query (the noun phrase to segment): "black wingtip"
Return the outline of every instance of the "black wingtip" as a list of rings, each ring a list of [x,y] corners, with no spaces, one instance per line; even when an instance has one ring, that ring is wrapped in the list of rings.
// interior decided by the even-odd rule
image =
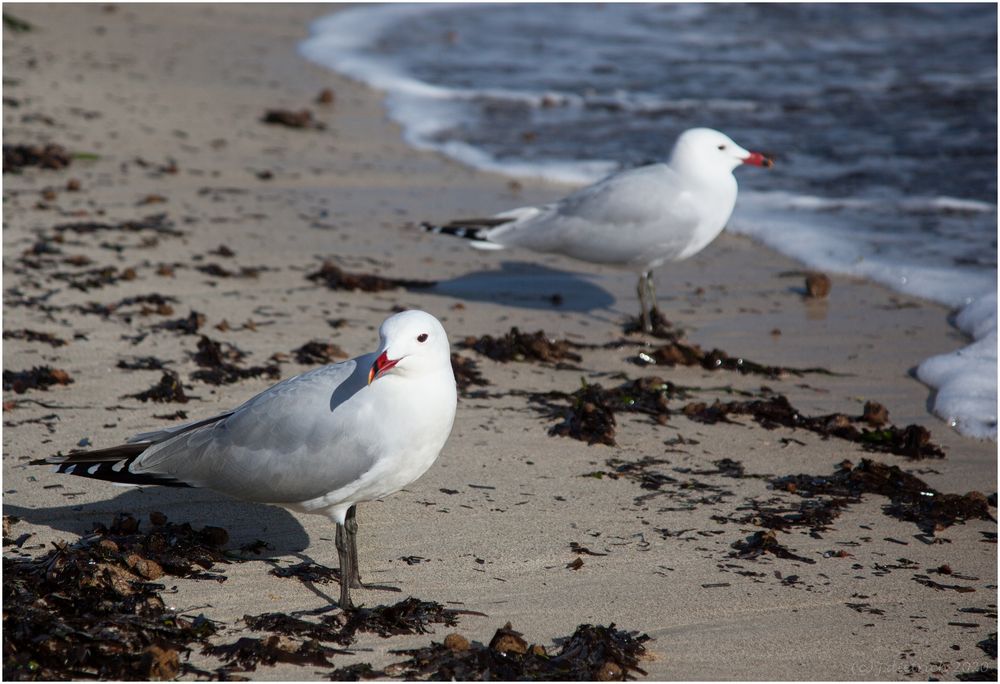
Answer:
[[[151,474],[139,474],[131,472],[130,467],[150,445],[146,443],[122,445],[110,448],[53,457],[46,460],[54,466],[54,472],[127,485],[152,485],[178,487],[190,486],[167,475]]]
[[[508,217],[501,218],[493,217],[455,220],[443,225],[436,225],[425,221],[420,224],[425,231],[437,234],[442,234],[464,239],[476,241],[489,242],[486,235],[490,229],[510,222],[515,219]]]

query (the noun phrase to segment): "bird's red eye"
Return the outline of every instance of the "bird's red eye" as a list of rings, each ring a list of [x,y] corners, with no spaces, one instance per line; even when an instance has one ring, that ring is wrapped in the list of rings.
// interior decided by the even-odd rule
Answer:
[[[428,334],[424,333],[422,334],[421,334],[417,337],[417,341],[421,343],[425,342],[428,338]]]

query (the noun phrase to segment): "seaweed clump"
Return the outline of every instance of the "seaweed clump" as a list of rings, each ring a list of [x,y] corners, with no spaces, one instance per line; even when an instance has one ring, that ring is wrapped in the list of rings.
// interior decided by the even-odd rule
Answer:
[[[126,560],[148,579],[155,579],[165,573],[190,579],[210,579],[220,582],[226,581],[223,574],[205,572],[218,563],[228,564],[231,560],[222,549],[229,539],[227,530],[209,525],[196,531],[189,523],[170,523],[164,513],[154,512],[149,515],[151,528],[149,532],[144,534],[140,532],[140,523],[135,517],[127,513],[117,514],[109,528],[99,523],[94,526],[94,534],[84,540],[99,536],[102,543],[107,541],[119,550],[127,554]],[[142,567],[149,567],[152,573],[145,571]],[[155,572],[158,565],[162,572]]]
[[[165,362],[154,356],[143,356],[141,357],[135,357],[131,359],[121,359],[117,362],[116,367],[121,369],[133,371],[136,370],[165,370]]]
[[[408,660],[388,666],[378,676],[401,677],[407,679],[477,681],[621,681],[633,678],[632,673],[646,674],[637,663],[646,653],[645,643],[650,637],[617,630],[614,624],[607,626],[580,625],[569,638],[557,640],[562,642],[559,652],[550,656],[542,645],[531,645],[508,623],[497,631],[488,646],[469,641],[457,633],[448,635],[443,643],[433,643],[428,647],[392,652],[408,656]]]
[[[820,367],[798,368],[761,364],[742,357],[732,357],[723,350],[715,349],[705,353],[699,345],[686,343],[680,339],[674,339],[669,342],[648,352],[642,352],[635,358],[640,364],[659,365],[671,367],[679,365],[686,366],[699,366],[707,370],[726,370],[746,374],[759,375],[774,379],[789,375],[800,377],[807,374],[817,374],[834,375],[828,370]]]
[[[516,327],[512,327],[510,331],[495,338],[489,335],[484,335],[478,338],[470,336],[466,338],[462,344],[464,348],[473,349],[495,361],[504,363],[512,361],[536,361],[559,364],[567,360],[575,362],[581,361],[581,356],[570,350],[578,346],[567,340],[551,339],[542,329],[532,333],[523,333]]]
[[[861,415],[852,416],[841,413],[808,417],[794,407],[784,395],[774,394],[764,388],[756,398],[742,401],[689,402],[679,410],[691,420],[705,424],[734,423],[730,416],[747,414],[768,431],[780,427],[804,429],[818,434],[825,438],[834,437],[857,443],[867,451],[889,453],[916,459],[945,457],[943,449],[931,441],[931,433],[920,425],[909,425],[903,428],[886,424],[889,414],[880,404],[868,401]],[[541,406],[550,417],[561,417],[562,421],[550,429],[550,434],[575,438],[590,443],[615,444],[615,413],[620,412],[644,413],[660,424],[666,424],[673,411],[668,406],[668,400],[687,398],[691,389],[679,386],[655,376],[646,376],[606,390],[601,385],[584,383],[582,388],[571,394],[560,392],[538,393],[530,395],[532,401]],[[555,400],[569,401],[569,405],[561,404]]]
[[[757,531],[744,540],[733,542],[732,547],[736,550],[730,555],[742,559],[755,559],[767,553],[786,559],[793,560],[810,564],[814,564],[815,560],[798,555],[779,542],[773,530]]]
[[[601,477],[606,475],[611,479],[625,478],[637,482],[642,489],[653,490],[660,490],[664,484],[677,484],[679,479],[651,469],[655,466],[668,463],[668,461],[649,456],[645,456],[637,461],[626,461],[619,459],[608,459],[607,464],[612,470],[606,473],[599,471]],[[598,477],[596,473],[590,473],[591,476]]]
[[[460,614],[468,614],[472,612],[448,609],[437,603],[410,597],[392,605],[381,605],[370,608],[354,607],[345,612],[325,617],[318,622],[312,622],[281,613],[268,613],[255,616],[244,616],[244,621],[251,630],[332,642],[346,646],[354,642],[357,632],[375,633],[383,638],[399,635],[407,635],[428,633],[430,624],[456,625]]]
[[[832,498],[828,499],[808,498],[799,501],[791,506],[767,506],[755,501],[749,503],[754,512],[737,521],[741,523],[752,523],[771,530],[786,531],[795,527],[808,527],[813,535],[818,537],[820,532],[825,531],[851,501],[845,498]]]
[[[485,386],[489,384],[480,371],[477,363],[472,359],[463,357],[456,353],[451,353],[451,360],[453,372],[458,390],[464,394],[473,386]]]
[[[438,623],[454,626],[461,611],[446,609],[437,603],[422,601],[411,597],[391,606],[377,606],[373,608],[353,608],[346,612],[324,617],[316,623],[283,613],[269,613],[253,616],[244,616],[243,621],[251,630],[271,633],[261,638],[243,637],[230,644],[205,646],[203,653],[223,659],[227,663],[222,671],[241,670],[255,670],[259,664],[272,665],[279,662],[301,665],[330,666],[329,656],[350,652],[325,646],[319,642],[331,642],[346,646],[354,642],[358,632],[373,632],[384,638],[396,635],[427,633],[429,624]],[[369,664],[350,666],[374,672]]]
[[[654,307],[650,312],[650,321],[652,329],[651,335],[656,338],[673,340],[677,340],[683,335],[683,331],[674,327],[672,323],[665,317],[658,307]],[[641,316],[627,318],[624,324],[623,331],[626,335],[641,334],[646,334]]]
[[[191,377],[213,385],[231,384],[247,378],[253,378],[263,375],[270,378],[277,378],[280,374],[280,369],[277,364],[270,364],[266,366],[255,366],[244,368],[237,365],[248,355],[231,344],[217,342],[203,335],[198,342],[198,351],[194,355],[194,360],[202,369],[192,373]]]
[[[691,478],[680,479],[659,471],[655,467],[669,462],[650,456],[643,456],[640,460],[628,461],[615,458],[607,459],[606,464],[612,469],[608,471],[597,471],[584,475],[590,477],[615,479],[624,478],[638,483],[641,489],[649,491],[635,499],[635,504],[640,505],[647,500],[663,494],[669,496],[671,504],[658,510],[665,511],[692,510],[707,505],[716,505],[734,493],[724,487]],[[669,492],[661,491],[667,485],[671,486]],[[680,473],[680,468],[673,468]]]
[[[3,330],[3,339],[19,339],[31,342],[41,342],[49,345],[55,348],[66,345],[66,341],[51,334],[29,329],[21,329],[17,330]]]
[[[192,310],[187,317],[161,322],[154,325],[152,330],[167,330],[176,331],[186,335],[192,335],[197,334],[198,330],[205,324],[205,316],[198,312]]]
[[[58,170],[69,166],[72,160],[71,154],[62,146],[57,144],[33,145],[15,144],[11,145],[5,144],[3,148],[3,173],[11,172],[18,173],[25,167],[32,166],[50,170]]]
[[[70,375],[65,370],[45,366],[37,366],[25,371],[19,371],[3,370],[3,390],[12,390],[18,394],[22,394],[31,389],[47,390],[50,386],[70,384],[74,382]]]
[[[205,674],[179,657],[215,633],[216,625],[202,615],[191,618],[167,608],[158,593],[164,586],[151,582],[165,575],[222,580],[224,576],[202,572],[225,559],[220,547],[227,534],[219,528],[192,529],[188,524],[169,524],[161,513],[152,513],[152,530],[141,534],[137,519],[127,514],[118,515],[109,528],[98,524],[94,532],[74,544],[59,543],[42,558],[3,558],[4,634],[3,676],[6,680],[99,678],[107,680],[172,679],[182,673]]]
[[[346,653],[344,651],[327,647],[314,640],[299,642],[276,635],[271,635],[263,638],[243,637],[232,643],[220,645],[207,645],[201,650],[204,654],[219,658],[227,664],[220,669],[220,674],[228,675],[231,671],[254,671],[259,664],[272,665],[279,663],[287,663],[296,665],[331,666],[328,657],[337,653]]]
[[[126,395],[122,398],[134,398],[144,402],[150,401],[162,403],[174,402],[179,403],[187,403],[189,399],[185,392],[179,376],[175,371],[164,369],[160,381],[147,390],[131,395]]]
[[[921,479],[902,470],[897,466],[864,459],[855,467],[850,461],[843,461],[831,476],[796,475],[778,478],[772,481],[773,487],[805,497],[828,496],[856,501],[864,494],[873,493],[889,498],[889,503],[883,508],[886,513],[901,520],[914,522],[925,533],[933,534],[954,524],[974,519],[993,520],[987,498],[979,492],[972,491],[963,495],[942,493],[929,486]]]
[[[130,323],[133,315],[137,314],[143,316],[154,314],[164,316],[172,315],[174,311],[172,304],[177,303],[177,299],[171,296],[157,293],[125,297],[117,302],[108,304],[103,304],[96,302],[91,302],[85,305],[74,305],[70,308],[84,314],[97,315],[107,318],[114,314],[121,316],[126,323]],[[139,310],[135,312],[121,310],[139,305]]]
[[[321,583],[339,582],[340,573],[338,568],[330,568],[306,561],[297,564],[285,567],[280,567],[272,569],[269,573],[275,576],[284,578],[289,577],[294,577],[305,583]]]
[[[271,109],[266,111],[260,120],[264,123],[275,125],[279,125],[295,129],[307,129],[324,130],[326,126],[321,122],[315,119],[311,111],[307,109],[297,111],[282,109]]]
[[[106,266],[77,272],[60,272],[52,273],[50,277],[67,283],[69,287],[83,292],[87,292],[93,289],[98,289],[121,282],[134,281],[137,276],[135,269],[130,267],[119,269],[114,266]]]
[[[426,288],[434,286],[435,282],[429,281],[398,279],[391,279],[372,274],[366,274],[348,273],[332,262],[325,261],[319,270],[306,276],[308,280],[323,284],[331,290],[344,290],[368,292],[379,292],[401,288]]]
[[[872,426],[882,426],[887,418],[887,414],[881,406],[869,401],[862,416],[851,416],[841,413],[817,416],[805,416],[782,395],[772,395],[759,399],[725,402],[716,401],[710,405],[703,402],[692,402],[683,407],[683,413],[692,420],[707,424],[730,421],[730,415],[749,415],[765,429],[784,427],[804,429],[819,434],[825,438],[834,437],[858,443],[868,451],[889,453],[916,459],[945,457],[944,451],[930,440],[930,432],[922,426],[912,425],[901,428],[892,425],[870,429],[855,426],[860,423]]]
[[[158,235],[176,237],[183,236],[184,232],[176,229],[166,213],[159,213],[138,219],[125,220],[115,223],[107,223],[91,221],[73,222],[56,225],[52,229],[59,234],[70,232],[80,235],[88,235],[103,231],[112,232],[137,233],[144,231],[150,231]]]
[[[572,405],[562,413],[563,421],[551,427],[549,431],[549,435],[567,436],[592,444],[599,443],[611,446],[615,446],[616,421],[610,397],[606,394],[601,386],[596,384],[587,384],[572,395]]]
[[[426,633],[430,631],[427,626],[433,623],[440,623],[449,626],[456,626],[458,615],[469,612],[445,608],[436,602],[423,601],[410,597],[390,606],[377,606],[373,608],[358,607],[351,610],[343,631],[352,638],[356,632],[373,632],[384,638],[396,635]]]
[[[582,388],[571,394],[556,392],[532,395],[532,400],[544,407],[550,417],[561,417],[563,421],[550,428],[550,435],[567,436],[592,444],[599,443],[614,446],[616,425],[615,413],[619,411],[642,413],[650,416],[659,424],[665,424],[670,413],[667,405],[668,399],[685,395],[683,389],[656,376],[648,376],[605,390],[601,385],[584,382]],[[569,406],[552,403],[555,399],[569,400]]]
[[[201,265],[194,267],[199,271],[209,276],[221,278],[257,278],[262,271],[269,270],[265,267],[240,267],[238,271],[232,271],[214,262],[207,264]]]
[[[337,345],[330,343],[315,340],[307,343],[298,348],[294,349],[292,352],[297,363],[304,365],[309,365],[328,364],[338,359],[344,359],[348,357],[347,353]]]
[[[742,524],[750,523],[766,528],[732,544],[735,551],[730,555],[744,559],[755,559],[766,553],[811,564],[813,560],[797,555],[779,542],[775,533],[795,527],[809,527],[811,536],[816,538],[850,505],[860,501],[863,494],[879,494],[891,500],[882,508],[886,514],[899,519],[916,523],[923,533],[931,535],[954,524],[973,519],[993,520],[986,497],[977,491],[963,495],[942,493],[930,487],[921,479],[903,471],[897,466],[864,459],[856,467],[849,461],[843,461],[831,476],[798,475],[778,477],[770,481],[774,489],[798,495],[802,499],[789,507],[750,502],[752,513],[735,521]],[[932,580],[927,579],[923,584],[936,585]],[[953,588],[938,584],[935,588]]]

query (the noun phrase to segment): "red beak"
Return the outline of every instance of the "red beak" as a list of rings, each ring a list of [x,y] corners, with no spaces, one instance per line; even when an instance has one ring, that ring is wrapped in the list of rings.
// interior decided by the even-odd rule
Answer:
[[[767,168],[771,167],[775,164],[772,159],[758,152],[751,152],[749,156],[742,160],[744,164],[759,166]]]
[[[368,383],[369,385],[376,379],[393,368],[398,363],[399,359],[394,360],[390,360],[387,355],[387,352],[383,352],[374,362],[370,370],[368,378]]]

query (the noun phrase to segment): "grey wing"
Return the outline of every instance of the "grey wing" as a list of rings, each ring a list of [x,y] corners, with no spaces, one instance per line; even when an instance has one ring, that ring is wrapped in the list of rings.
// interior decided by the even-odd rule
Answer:
[[[625,263],[645,258],[647,252],[666,253],[682,249],[696,230],[700,217],[693,195],[677,174],[666,165],[657,164],[621,172],[576,192],[532,216],[495,230],[507,229],[503,235],[490,235],[491,240],[509,246],[519,246],[540,251],[555,252],[594,262]]]
[[[126,440],[126,444],[130,444],[143,442],[156,443],[164,441],[181,433],[189,431],[218,421],[228,416],[232,415],[233,411],[228,411],[208,418],[184,423],[153,431],[139,433]]]
[[[248,406],[255,403],[266,402],[289,391],[291,387],[301,383],[303,376],[307,378],[318,373],[335,380],[337,376],[346,369],[339,368],[345,364],[335,364],[290,378],[276,384],[252,398],[236,409],[224,412],[208,418],[191,421],[153,431],[139,433],[126,440],[127,444],[146,442],[154,444],[165,441],[182,433],[189,432],[198,428],[215,423],[230,416]],[[326,369],[335,369],[332,374]]]
[[[264,403],[289,392],[291,388],[302,383],[304,378],[308,378],[315,374],[320,374],[335,381],[339,374],[345,372],[344,364],[335,364],[287,379],[254,396],[239,407],[207,418],[188,422],[153,431],[139,433],[126,440],[127,444],[146,442],[154,444],[165,441],[182,433],[189,432],[201,427],[218,422],[255,403]],[[354,363],[351,361],[345,363]]]
[[[613,175],[593,185],[583,188],[561,200],[557,206],[557,214],[566,217],[579,217],[598,222],[640,223],[654,221],[662,218],[665,210],[677,220],[683,222],[697,220],[697,215],[684,182],[670,167],[664,164],[654,164],[624,171]]]
[[[367,372],[375,355],[366,356],[310,371],[275,385],[214,422],[194,426],[150,447],[130,468],[131,472],[163,474],[195,486],[204,486],[247,500],[275,503],[297,502],[322,495],[354,480],[370,468],[373,462],[362,449],[353,448],[349,438],[350,431],[338,430],[338,424],[352,421],[350,398],[367,386]]]

